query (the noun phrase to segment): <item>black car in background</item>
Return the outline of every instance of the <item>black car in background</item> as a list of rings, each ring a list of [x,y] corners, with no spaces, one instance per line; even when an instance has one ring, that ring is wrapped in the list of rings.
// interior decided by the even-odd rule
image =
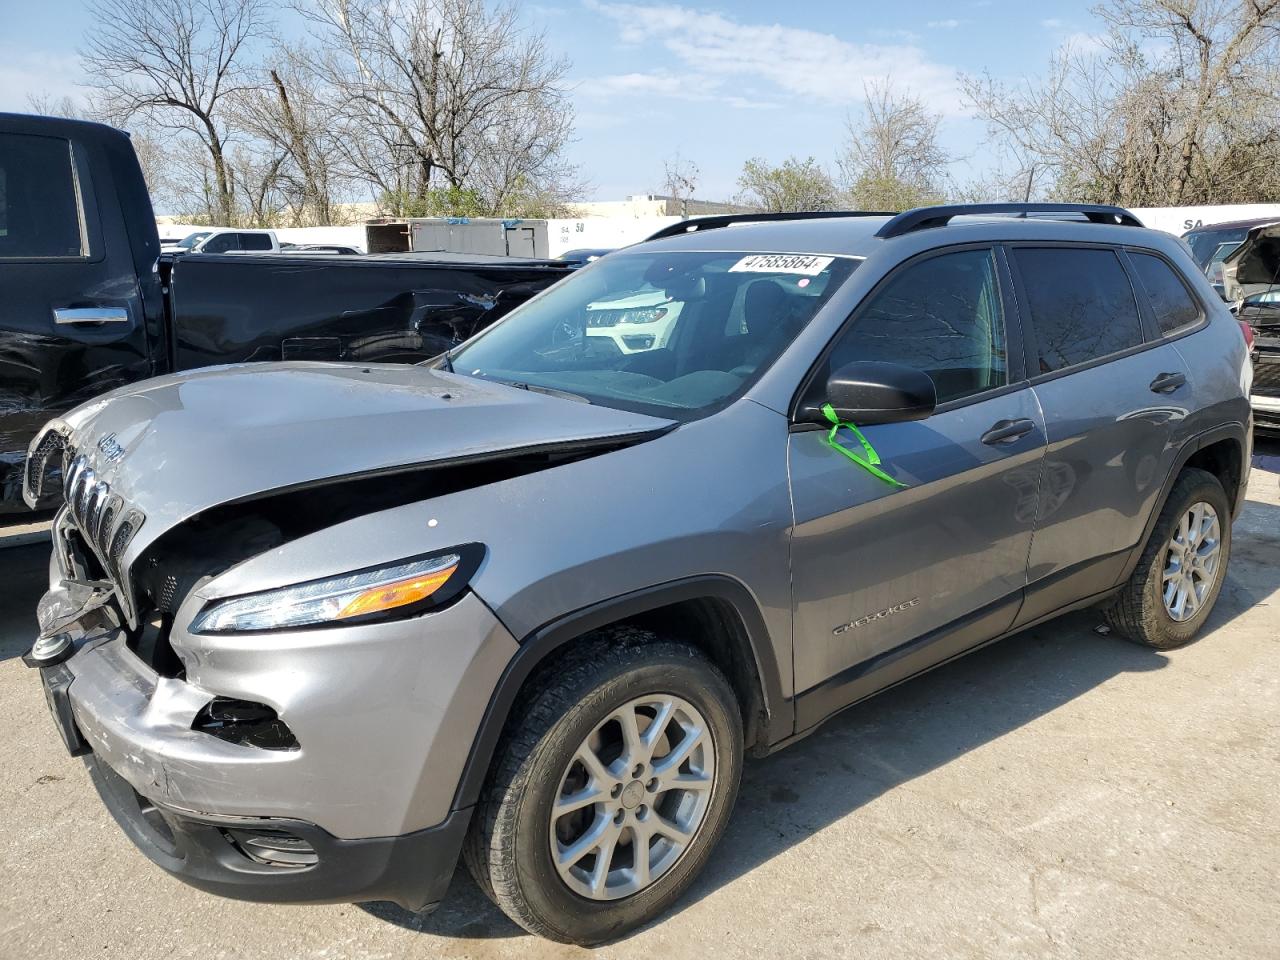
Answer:
[[[0,113],[0,429],[0,518],[25,510],[20,493],[28,445],[40,427],[52,418],[104,392],[161,374],[218,364],[281,360],[344,360],[410,363],[429,359],[457,345],[569,272],[565,262],[465,257],[418,259],[336,255],[337,250],[187,255],[163,253],[149,195],[127,133],[96,123]]]

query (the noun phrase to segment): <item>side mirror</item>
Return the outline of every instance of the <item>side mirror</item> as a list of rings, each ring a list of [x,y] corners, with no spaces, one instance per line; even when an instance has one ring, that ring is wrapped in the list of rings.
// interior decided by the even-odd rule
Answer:
[[[822,402],[830,404],[839,419],[859,426],[921,420],[933,414],[937,401],[935,384],[926,373],[900,364],[871,361],[858,361],[845,365],[831,374],[826,385],[825,401],[807,404],[800,410],[801,420],[822,423],[828,422],[821,410]]]

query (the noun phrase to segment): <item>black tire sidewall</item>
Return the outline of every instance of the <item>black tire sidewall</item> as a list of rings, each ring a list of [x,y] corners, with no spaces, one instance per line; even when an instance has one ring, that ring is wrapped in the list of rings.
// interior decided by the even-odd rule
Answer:
[[[1155,530],[1153,540],[1159,546],[1146,557],[1146,604],[1152,612],[1156,631],[1153,645],[1162,648],[1172,648],[1191,642],[1213,610],[1226,578],[1231,546],[1231,514],[1226,495],[1219,481],[1210,474],[1202,473],[1195,482],[1187,484],[1176,500],[1170,500],[1171,509],[1166,512],[1159,527]],[[1214,583],[1208,596],[1197,613],[1187,621],[1175,621],[1166,608],[1163,597],[1163,575],[1168,544],[1182,516],[1200,501],[1208,503],[1217,513],[1221,532],[1219,563]]]
[[[603,680],[543,736],[532,758],[526,785],[518,799],[513,841],[519,890],[530,911],[573,943],[597,943],[610,940],[663,911],[692,881],[706,861],[727,824],[737,792],[742,762],[741,723],[732,691],[719,672],[700,658],[666,656],[652,661],[648,658]],[[594,902],[568,889],[552,862],[549,835],[550,813],[563,773],[579,746],[601,720],[629,701],[648,694],[672,694],[695,706],[707,723],[716,759],[715,781],[707,813],[684,855],[649,888],[624,899]]]

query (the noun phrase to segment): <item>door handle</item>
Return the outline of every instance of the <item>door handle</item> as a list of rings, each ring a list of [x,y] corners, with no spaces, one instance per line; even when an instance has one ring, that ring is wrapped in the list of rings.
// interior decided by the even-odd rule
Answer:
[[[103,306],[93,306],[91,307],[64,307],[54,308],[53,313],[55,323],[60,325],[67,324],[110,323],[126,323],[130,320],[127,309],[123,307]]]
[[[1165,372],[1157,375],[1150,384],[1150,390],[1157,393],[1170,393],[1186,384],[1186,377],[1183,373]]]
[[[987,431],[981,436],[981,442],[989,445],[1010,443],[1024,436],[1032,431],[1036,425],[1032,420],[1023,418],[1013,420],[1005,419],[998,421]]]

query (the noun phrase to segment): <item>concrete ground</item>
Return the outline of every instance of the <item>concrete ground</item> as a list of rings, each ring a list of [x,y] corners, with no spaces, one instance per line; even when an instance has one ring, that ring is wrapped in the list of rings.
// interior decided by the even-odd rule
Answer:
[[[1271,444],[1256,461],[1248,508],[1237,523],[1228,584],[1201,639],[1187,648],[1164,655],[1095,633],[1096,615],[1077,614],[986,649],[848,712],[805,741],[767,760],[750,763],[731,828],[707,871],[669,917],[598,953],[606,957],[970,958],[1277,958],[1280,951],[1280,445]],[[62,751],[34,676],[17,659],[31,639],[33,606],[43,586],[46,547],[27,544],[0,553],[0,958],[282,958],[573,957],[588,952],[535,940],[509,923],[460,872],[442,910],[422,918],[388,906],[271,907],[220,900],[174,882],[137,853],[102,808],[81,765]]]

